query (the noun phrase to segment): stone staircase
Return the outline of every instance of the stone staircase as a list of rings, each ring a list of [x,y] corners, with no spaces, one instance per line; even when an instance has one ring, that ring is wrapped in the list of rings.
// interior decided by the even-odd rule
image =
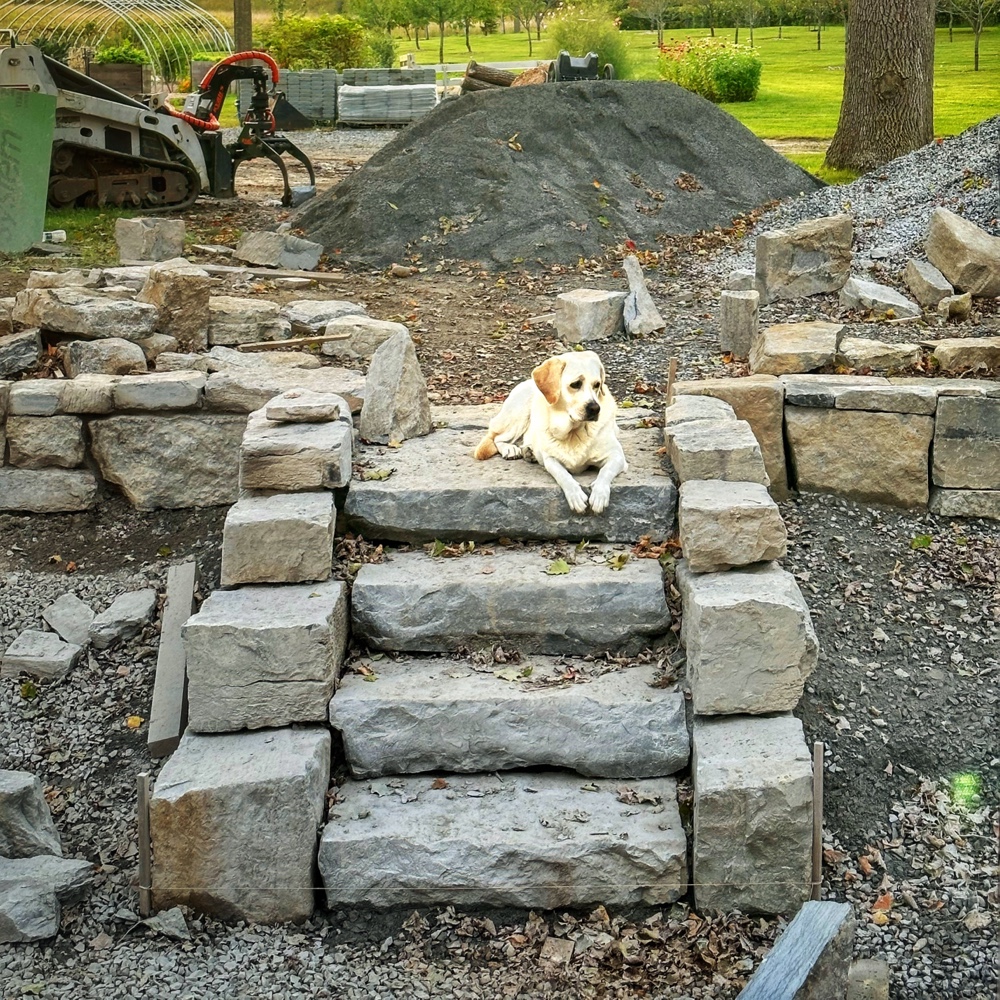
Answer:
[[[351,445],[346,402],[337,415],[320,424],[275,422],[262,410],[250,415],[241,455],[242,496],[227,518],[223,544],[222,584],[184,628],[191,702],[188,732],[156,782],[152,814],[155,905],[184,903],[234,919],[299,920],[311,911],[302,892],[317,863],[327,904],[393,907],[439,904],[544,908],[671,903],[689,890],[689,848],[674,777],[688,768],[692,744],[686,693],[646,652],[673,642],[661,562],[630,553],[643,535],[660,541],[674,534],[678,494],[663,458],[663,433],[646,414],[626,414],[621,432],[632,469],[615,483],[608,513],[573,517],[547,472],[526,462],[475,462],[470,455],[494,408],[440,408],[434,433],[393,448]],[[761,456],[726,403],[694,397],[683,405],[738,435],[736,445],[719,448],[718,477],[750,469],[756,482],[738,484],[733,525],[754,524],[734,559],[752,566],[742,597],[719,602],[705,586],[728,574],[679,571],[691,616],[684,632],[700,666],[687,685],[706,712],[740,713],[735,728],[716,740],[708,717],[694,727],[703,765],[725,774],[732,741],[752,760],[751,775],[738,789],[725,781],[701,817],[706,869],[738,859],[741,882],[761,859],[722,818],[727,812],[750,824],[763,786],[780,810],[796,795],[791,839],[765,806],[761,828],[775,856],[794,847],[786,866],[801,882],[802,782],[802,727],[789,715],[746,722],[747,713],[788,711],[816,654],[807,608],[788,588],[789,575],[766,560],[783,553],[783,529],[777,542]],[[405,543],[357,569],[352,587],[333,579],[334,490],[346,525],[372,541]],[[326,794],[331,765],[329,726],[340,738],[348,776]],[[271,851],[282,835],[298,846],[312,839],[327,796],[319,851]],[[779,892],[755,908],[776,913],[799,897]],[[753,699],[740,701],[741,668],[754,676]],[[707,506],[691,497],[691,538]],[[786,615],[775,634],[759,623],[773,612]],[[737,663],[730,668],[716,662],[715,640]],[[309,753],[277,766],[300,742]],[[360,654],[345,664],[349,633]]]

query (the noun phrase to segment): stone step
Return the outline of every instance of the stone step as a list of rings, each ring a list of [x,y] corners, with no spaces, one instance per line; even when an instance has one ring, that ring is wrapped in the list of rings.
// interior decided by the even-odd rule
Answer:
[[[624,787],[620,781],[594,780],[585,783],[576,775],[543,772],[439,778],[428,776],[343,784],[322,835],[318,861],[329,907],[363,904],[383,908],[441,905],[549,909],[603,905],[669,904],[685,893],[687,885],[687,844],[677,805],[675,780],[668,778],[639,781]]]
[[[476,461],[472,455],[497,407],[493,406],[435,407],[433,413],[436,430],[429,436],[407,440],[397,449],[364,444],[354,459],[363,469],[352,481],[344,511],[349,529],[370,539],[415,542],[434,540],[479,540],[502,537],[525,539],[582,539],[635,542],[644,534],[661,540],[673,534],[677,494],[658,452],[662,445],[659,432],[625,410],[620,414],[619,433],[630,468],[614,480],[609,508],[601,514],[574,514],[551,476],[539,465],[522,460],[505,461],[498,456],[486,461]],[[589,488],[597,470],[590,470],[577,478]]]
[[[468,664],[434,657],[373,663],[374,674],[346,673],[330,705],[330,722],[343,736],[346,757],[355,778],[432,771],[470,772],[538,766],[565,767],[584,775],[627,779],[669,775],[687,766],[690,743],[683,695],[675,686],[656,687],[657,667],[646,665],[599,674],[594,663],[537,657],[520,659],[514,666],[477,669]]]
[[[523,653],[578,655],[608,651],[634,654],[657,643],[670,626],[661,568],[656,560],[630,558],[618,571],[607,561],[608,551],[600,548],[588,549],[576,557],[579,561],[557,576],[548,574],[555,556],[542,548],[502,548],[477,551],[459,558],[435,558],[424,552],[398,553],[382,564],[365,564],[357,574],[352,593],[353,638],[376,649],[410,652],[450,652],[500,643]]]

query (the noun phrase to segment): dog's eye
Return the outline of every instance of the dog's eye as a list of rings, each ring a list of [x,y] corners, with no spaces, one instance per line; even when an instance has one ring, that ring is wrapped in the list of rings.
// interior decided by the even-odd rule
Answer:
[[[578,390],[582,387],[582,379],[578,379],[569,385],[571,389]]]
[[[600,390],[601,386],[601,382],[596,382],[594,383],[593,384],[593,388],[596,390]]]

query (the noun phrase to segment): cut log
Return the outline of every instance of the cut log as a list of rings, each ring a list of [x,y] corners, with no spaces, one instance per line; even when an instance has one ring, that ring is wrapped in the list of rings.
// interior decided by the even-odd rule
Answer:
[[[471,77],[467,76],[462,79],[461,88],[463,92],[476,92],[494,89],[499,89],[499,85],[494,84]]]
[[[507,87],[513,83],[516,76],[512,71],[479,64],[474,60],[470,60],[466,69],[466,77],[499,86]]]
[[[552,63],[544,63],[540,65],[526,70],[517,75],[511,86],[516,87],[541,84],[548,82],[549,69]]]

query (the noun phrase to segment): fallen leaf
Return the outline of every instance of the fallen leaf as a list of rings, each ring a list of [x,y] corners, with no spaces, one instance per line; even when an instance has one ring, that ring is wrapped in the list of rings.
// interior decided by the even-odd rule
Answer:
[[[448,782],[444,778],[438,777],[433,780],[431,787],[434,790],[438,790],[447,789],[449,786]]]
[[[619,553],[608,557],[608,564],[613,571],[621,571],[628,562],[630,557],[628,553]]]
[[[549,565],[545,571],[547,575],[560,575],[569,574],[571,567],[564,559],[556,559]]]
[[[139,728],[145,720],[144,718],[137,715],[132,715],[127,718],[126,723],[127,727],[132,730],[135,730]]]
[[[872,922],[878,926],[885,926],[889,921],[887,913],[883,911],[877,911],[873,913]]]
[[[992,920],[991,916],[988,912],[979,910],[973,910],[965,917],[963,922],[967,930],[972,931],[982,930],[990,926]]]
[[[891,909],[893,905],[894,899],[892,893],[885,893],[879,897],[879,898],[872,906],[873,911],[887,911]]]

